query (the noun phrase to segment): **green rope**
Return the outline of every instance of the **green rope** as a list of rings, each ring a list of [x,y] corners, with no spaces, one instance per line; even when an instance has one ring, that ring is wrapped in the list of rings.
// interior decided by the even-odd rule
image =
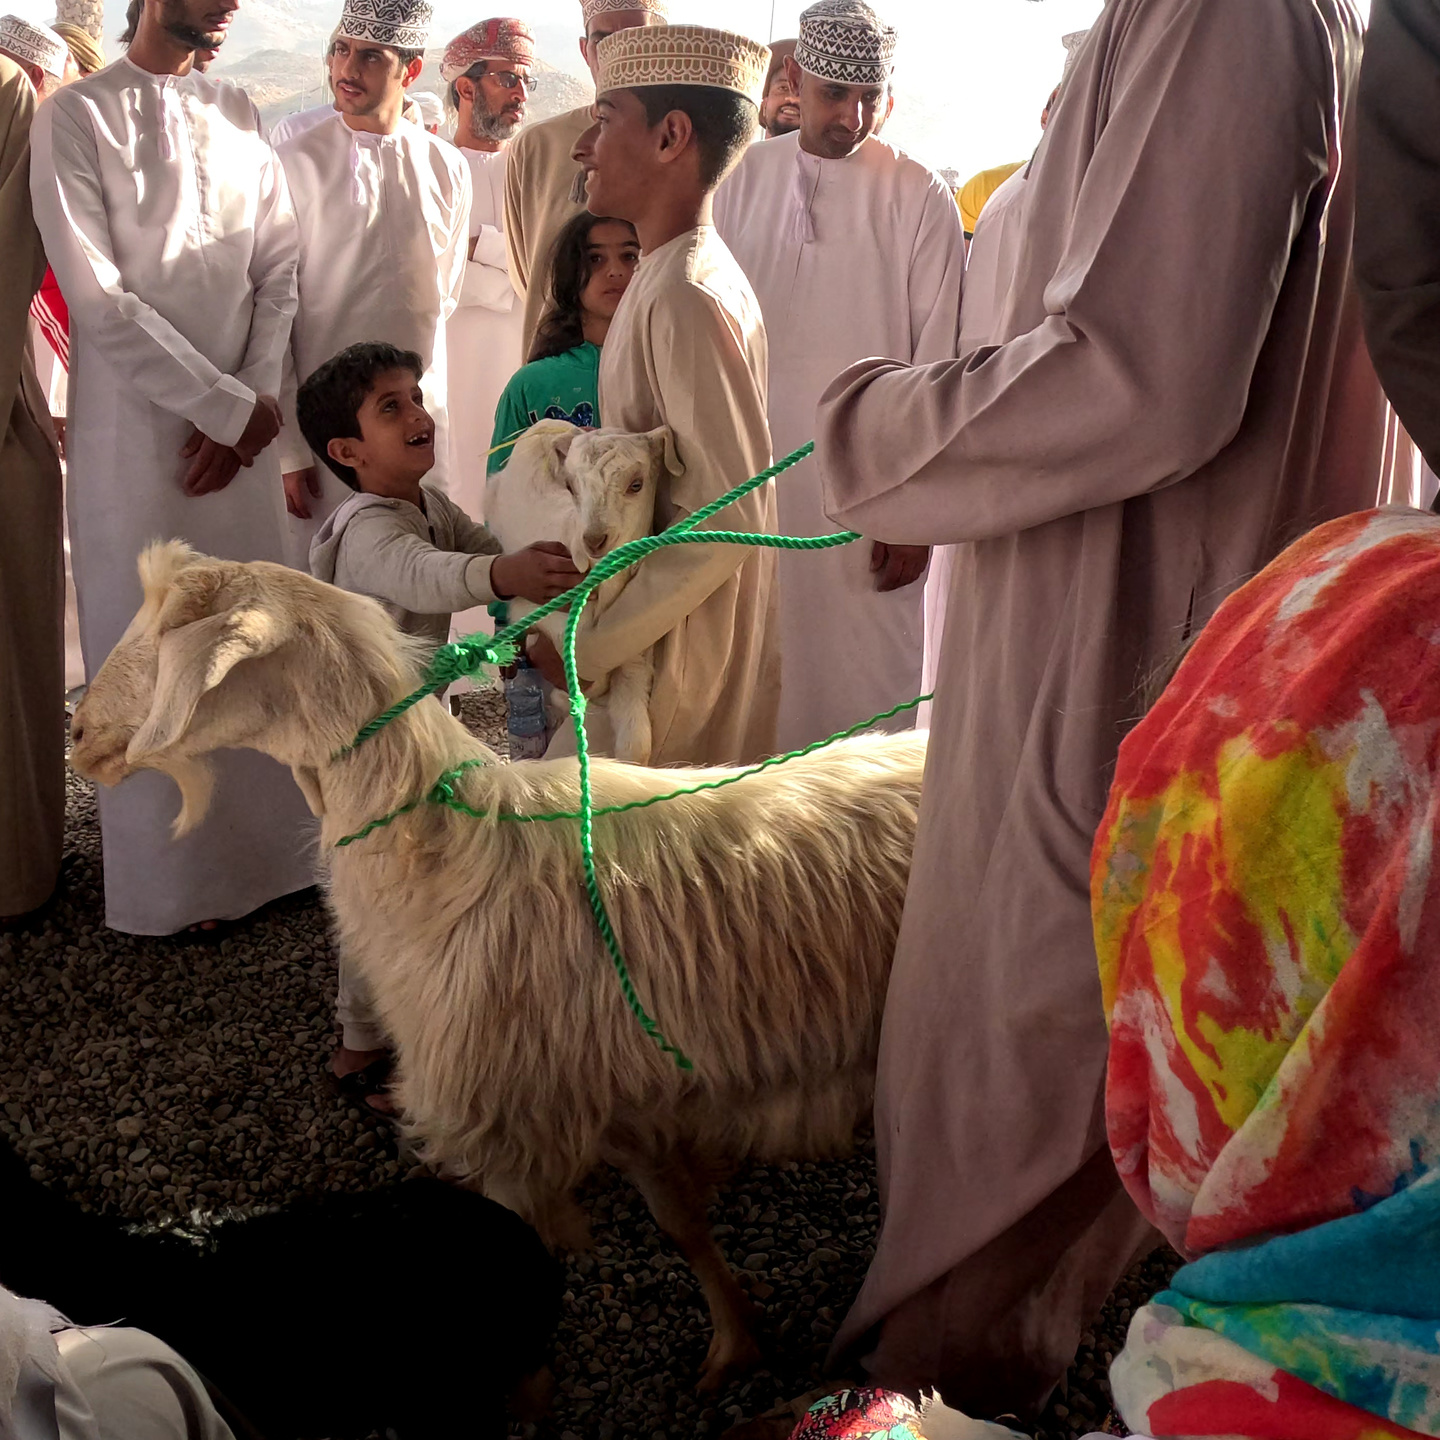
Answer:
[[[569,607],[562,653],[576,737],[580,795],[578,811],[538,815],[500,814],[499,821],[533,822],[578,820],[582,868],[587,898],[628,1008],[644,1032],[686,1072],[694,1068],[688,1057],[668,1040],[643,1005],[630,974],[601,893],[594,853],[594,818],[643,808],[682,796],[720,788],[826,747],[933,698],[926,694],[801,749],[770,758],[727,777],[621,805],[594,808],[588,739],[584,720],[587,703],[580,686],[574,648],[582,613],[594,590],[615,575],[661,549],[680,544],[732,544],[797,551],[822,550],[852,543],[862,537],[855,531],[811,538],[697,529],[707,519],[800,462],[814,450],[810,441],[788,456],[657,535],[647,536],[617,548],[597,563],[579,584],[489,637],[480,633],[439,648],[419,688],[367,723],[340,755],[348,754],[429,695],[486,666],[512,664],[525,632],[547,615]],[[469,770],[488,762],[477,757],[445,771],[421,800],[410,802],[336,842],[338,848],[358,842],[425,803],[441,804],[477,819],[491,818],[460,801],[455,786]]]
[[[685,786],[640,800],[595,808],[592,816],[599,818],[646,809],[679,798],[729,787],[773,767],[798,759],[869,730],[880,723],[935,698],[932,692],[904,702],[830,736],[783,754],[773,756],[722,778]],[[358,842],[426,803],[441,804],[474,820],[493,820],[499,823],[538,824],[581,820],[580,810],[535,813],[497,812],[475,809],[455,794],[455,782],[471,769],[490,764],[486,759],[470,759],[444,772],[422,801],[413,801],[368,824],[359,831],[333,842],[338,849]]]
[[[499,630],[493,637],[478,633],[439,648],[418,688],[365,725],[341,755],[353,750],[422,700],[460,679],[477,674],[485,666],[503,667],[514,662],[516,649],[529,629],[545,617],[580,602],[581,608],[593,589],[654,551],[678,543],[751,543],[790,549],[826,548],[861,538],[853,531],[812,541],[776,536],[743,536],[736,532],[708,532],[699,540],[686,540],[689,530],[800,462],[813,452],[813,441],[808,443],[660,534],[648,536],[612,551],[578,585],[527,614],[524,620]]]

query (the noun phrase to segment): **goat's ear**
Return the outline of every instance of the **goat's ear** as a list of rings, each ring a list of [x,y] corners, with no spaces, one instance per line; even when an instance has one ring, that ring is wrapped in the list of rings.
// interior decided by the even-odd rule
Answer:
[[[648,444],[657,474],[667,470],[673,476],[677,477],[683,473],[683,466],[680,462],[675,446],[673,434],[668,426],[661,426],[645,433],[642,437]]]
[[[321,819],[327,813],[319,781],[319,774],[316,768],[308,766],[292,766],[292,774],[312,814]]]
[[[208,615],[165,631],[159,641],[157,674],[150,712],[127,748],[127,761],[134,766],[171,746],[184,736],[202,696],[220,684],[238,662],[271,653],[290,637],[291,627],[276,613],[257,604],[243,603],[218,614]]]

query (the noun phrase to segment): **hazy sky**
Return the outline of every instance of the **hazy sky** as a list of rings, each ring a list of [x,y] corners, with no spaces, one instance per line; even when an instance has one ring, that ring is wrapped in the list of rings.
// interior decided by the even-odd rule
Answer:
[[[1061,35],[1089,26],[1102,7],[1099,0],[880,0],[875,5],[900,31],[897,79],[900,97],[890,137],[935,166],[951,165],[965,173],[1027,157],[1039,139],[1038,114],[1064,63]],[[773,0],[774,31],[771,0],[671,0],[673,20],[723,25],[761,40],[795,35],[799,14],[810,0]],[[534,21],[574,25],[579,6],[574,0],[510,0],[527,6],[522,12]],[[456,0],[438,0],[438,18],[448,20],[465,10]],[[545,58],[578,70],[579,56],[574,52]]]
[[[966,176],[978,170],[1028,157],[1039,138],[1038,113],[1064,66],[1060,36],[1090,25],[1103,7],[1100,0],[877,0],[875,5],[900,31],[897,82],[899,99],[888,137],[936,167],[952,166]],[[674,20],[724,25],[763,40],[795,34],[802,0],[738,0],[671,0]],[[578,0],[436,0],[436,42],[504,6],[543,28],[547,37],[580,29]],[[291,15],[328,25],[341,8],[341,0],[241,0],[242,7],[264,8],[272,20]],[[53,17],[54,0],[0,0],[0,6],[43,21]],[[547,41],[541,53],[551,62],[581,74],[581,61],[572,43],[555,48]],[[125,0],[108,0],[107,10],[122,16]]]

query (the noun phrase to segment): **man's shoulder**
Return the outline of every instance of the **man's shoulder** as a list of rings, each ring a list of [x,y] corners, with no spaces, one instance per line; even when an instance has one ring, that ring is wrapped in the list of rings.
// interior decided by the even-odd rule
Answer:
[[[713,227],[701,227],[678,249],[648,292],[652,306],[667,309],[682,323],[699,323],[718,315],[744,326],[760,314],[754,291],[739,262]]]
[[[750,145],[745,151],[732,174],[725,183],[729,183],[743,176],[746,181],[758,180],[792,168],[799,150],[800,132],[792,132],[776,138],[758,141]]]
[[[949,187],[941,176],[929,166],[892,142],[873,134],[864,141],[856,157],[869,169],[879,174],[888,174],[904,185],[917,189],[935,189],[953,200]]]
[[[434,172],[447,174],[455,185],[468,185],[471,180],[471,167],[463,151],[448,141],[417,126],[410,126],[411,133],[404,137],[417,151],[425,156],[430,167]]]
[[[307,154],[322,154],[339,146],[343,139],[348,141],[342,116],[331,108],[328,116],[322,115],[295,125],[294,129],[275,143],[275,150],[282,160]]]
[[[533,152],[544,152],[564,144],[572,148],[574,142],[591,124],[591,107],[586,106],[535,122],[523,128],[510,146],[509,152],[512,162]]]

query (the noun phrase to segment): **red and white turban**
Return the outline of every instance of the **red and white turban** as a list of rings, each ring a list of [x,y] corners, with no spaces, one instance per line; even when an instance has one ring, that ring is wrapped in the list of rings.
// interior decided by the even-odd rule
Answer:
[[[529,66],[535,63],[535,43],[533,34],[524,21],[511,18],[493,18],[476,24],[451,40],[444,53],[440,69],[443,80],[448,84],[464,74],[482,60],[496,60]]]

